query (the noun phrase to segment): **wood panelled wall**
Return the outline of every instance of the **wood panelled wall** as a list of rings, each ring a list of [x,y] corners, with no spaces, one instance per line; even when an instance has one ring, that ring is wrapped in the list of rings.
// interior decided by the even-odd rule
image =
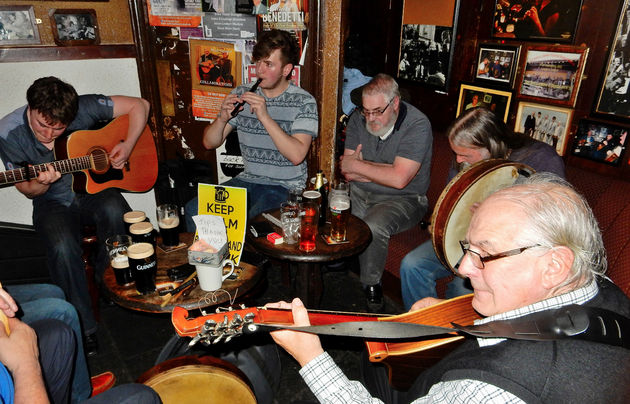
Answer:
[[[130,18],[128,0],[88,1],[31,1],[17,0],[13,1],[1,0],[0,5],[5,6],[33,6],[36,19],[41,19],[41,24],[38,25],[39,33],[41,40],[41,45],[31,47],[36,48],[40,46],[56,46],[53,37],[49,14],[50,10],[57,9],[95,9],[99,31],[101,45],[133,44],[134,40]]]
[[[441,94],[419,84],[404,80],[400,81],[401,89],[407,90],[411,98],[411,102],[428,115],[436,133],[442,133],[455,117],[459,85],[461,81],[469,82],[473,80],[478,44],[485,42],[500,42],[491,38],[492,19],[494,14],[495,0],[460,0],[459,19],[457,23],[456,41],[448,94]],[[584,0],[573,45],[583,45],[590,49],[574,112],[569,141],[576,130],[578,121],[582,118],[597,119],[620,124],[592,113],[593,105],[607,61],[608,53],[615,30],[622,0]],[[356,32],[372,44],[379,70],[396,77],[399,57],[400,35],[403,4],[404,0],[375,0],[368,3],[358,0],[350,0],[351,31]],[[568,150],[565,157],[566,164],[580,166],[600,173],[604,175],[630,180],[630,166],[628,162],[630,153],[626,153],[619,167],[613,167],[572,156]],[[512,102],[508,124],[514,126],[518,103],[518,96]],[[512,41],[505,40],[506,44],[521,44],[524,48],[530,45],[554,45],[550,43],[538,42]],[[624,123],[630,126],[630,122]]]

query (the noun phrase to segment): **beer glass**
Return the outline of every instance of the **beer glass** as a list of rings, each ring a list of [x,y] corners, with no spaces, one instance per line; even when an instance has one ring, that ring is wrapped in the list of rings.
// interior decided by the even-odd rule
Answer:
[[[179,245],[179,233],[178,229],[179,225],[179,218],[177,205],[172,204],[162,204],[157,207],[157,215],[159,230],[162,237],[162,242],[164,246],[171,247]]]
[[[133,282],[133,279],[129,265],[127,253],[127,249],[132,243],[130,235],[116,235],[108,238],[106,241],[106,246],[111,265],[118,285],[127,285]]]
[[[135,223],[130,226],[129,229],[133,243],[137,243],[146,242],[152,244],[155,249],[156,243],[155,232],[152,224],[149,222],[142,221],[144,222]]]
[[[348,219],[350,214],[350,200],[347,194],[341,192],[333,195],[330,201],[330,236],[333,241],[338,242],[345,241],[346,237]]]
[[[319,210],[319,206],[316,202],[304,201],[301,206],[300,213],[301,220],[300,225],[300,233],[299,250],[307,252],[314,251],[316,246],[316,237],[318,232]]]
[[[148,294],[153,292],[156,290],[155,279],[157,268],[157,260],[155,251],[153,247],[150,243],[137,243],[129,246],[127,250],[127,254],[130,268],[136,284],[137,291],[142,294]]]
[[[298,242],[300,229],[300,207],[292,202],[282,202],[280,210],[280,217],[282,226],[284,242],[287,244],[294,244]]]
[[[133,210],[135,211],[126,212],[123,216],[123,221],[124,221],[127,234],[131,236],[130,230],[130,226],[136,223],[138,223],[146,221],[146,214],[142,211],[137,211]]]

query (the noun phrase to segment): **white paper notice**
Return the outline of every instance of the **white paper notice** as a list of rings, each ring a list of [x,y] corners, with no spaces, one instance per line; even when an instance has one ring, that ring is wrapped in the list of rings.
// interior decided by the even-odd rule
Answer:
[[[198,238],[218,250],[227,243],[227,238],[226,227],[223,218],[219,216],[209,215],[198,215],[192,217],[197,227]]]

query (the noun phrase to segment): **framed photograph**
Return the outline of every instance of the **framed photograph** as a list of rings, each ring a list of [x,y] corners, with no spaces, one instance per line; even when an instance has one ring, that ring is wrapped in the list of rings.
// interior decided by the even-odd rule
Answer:
[[[578,47],[555,47],[531,47],[526,50],[523,72],[519,86],[519,96],[523,99],[540,100],[559,105],[574,107],[588,52],[588,48]]]
[[[456,114],[457,118],[463,112],[469,109],[477,107],[486,107],[493,111],[506,122],[509,114],[509,110],[512,97],[512,91],[503,91],[495,89],[482,87],[469,84],[460,83],[458,105]]]
[[[456,33],[456,27],[459,5],[459,0],[447,0],[428,3],[422,0],[404,0],[403,15],[403,23],[401,29],[401,43],[398,64],[398,78],[421,83],[442,92],[446,92],[448,88],[453,56]]]
[[[476,64],[475,81],[485,82],[505,87],[512,87],[518,66],[520,46],[511,46],[498,44],[486,43],[479,46],[478,56]]]
[[[0,46],[11,45],[28,45],[41,43],[33,6],[0,6]]]
[[[556,152],[562,157],[565,152],[570,126],[572,121],[573,109],[526,102],[519,102],[514,131],[524,133],[535,139],[546,143],[555,148]]]
[[[572,43],[573,42],[583,0],[557,1],[527,0],[515,0],[511,1],[495,0],[492,34],[494,38],[503,38],[527,41],[536,40],[554,42]]]
[[[611,45],[607,65],[600,84],[599,90],[594,103],[594,112],[608,115],[609,117],[614,118],[630,119],[630,101],[628,92],[630,81],[630,53],[628,49],[630,38],[628,38],[628,27],[630,23],[630,10],[629,8],[630,0],[624,0],[622,4],[620,18],[619,16],[616,32]]]
[[[579,123],[578,130],[574,137],[572,152],[573,155],[604,163],[610,165],[617,166],[621,161],[626,148],[626,142],[629,128],[586,119],[582,119]]]
[[[53,9],[49,13],[54,40],[58,45],[65,46],[95,45],[100,43],[99,31],[97,21],[95,9]]]

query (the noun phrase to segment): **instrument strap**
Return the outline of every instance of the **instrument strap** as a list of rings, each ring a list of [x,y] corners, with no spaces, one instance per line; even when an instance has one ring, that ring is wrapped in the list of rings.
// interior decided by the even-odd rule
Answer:
[[[630,349],[630,319],[608,310],[575,305],[568,305],[559,308],[534,313],[510,320],[498,320],[479,325],[463,326],[453,323],[454,328],[441,327],[409,323],[382,321],[347,322],[325,325],[298,327],[292,327],[284,325],[261,324],[251,323],[242,330],[246,333],[251,333],[259,331],[272,331],[280,329],[287,329],[325,335],[358,337],[375,340],[404,340],[460,332],[483,338],[504,338],[540,341],[573,338],[601,343]]]

